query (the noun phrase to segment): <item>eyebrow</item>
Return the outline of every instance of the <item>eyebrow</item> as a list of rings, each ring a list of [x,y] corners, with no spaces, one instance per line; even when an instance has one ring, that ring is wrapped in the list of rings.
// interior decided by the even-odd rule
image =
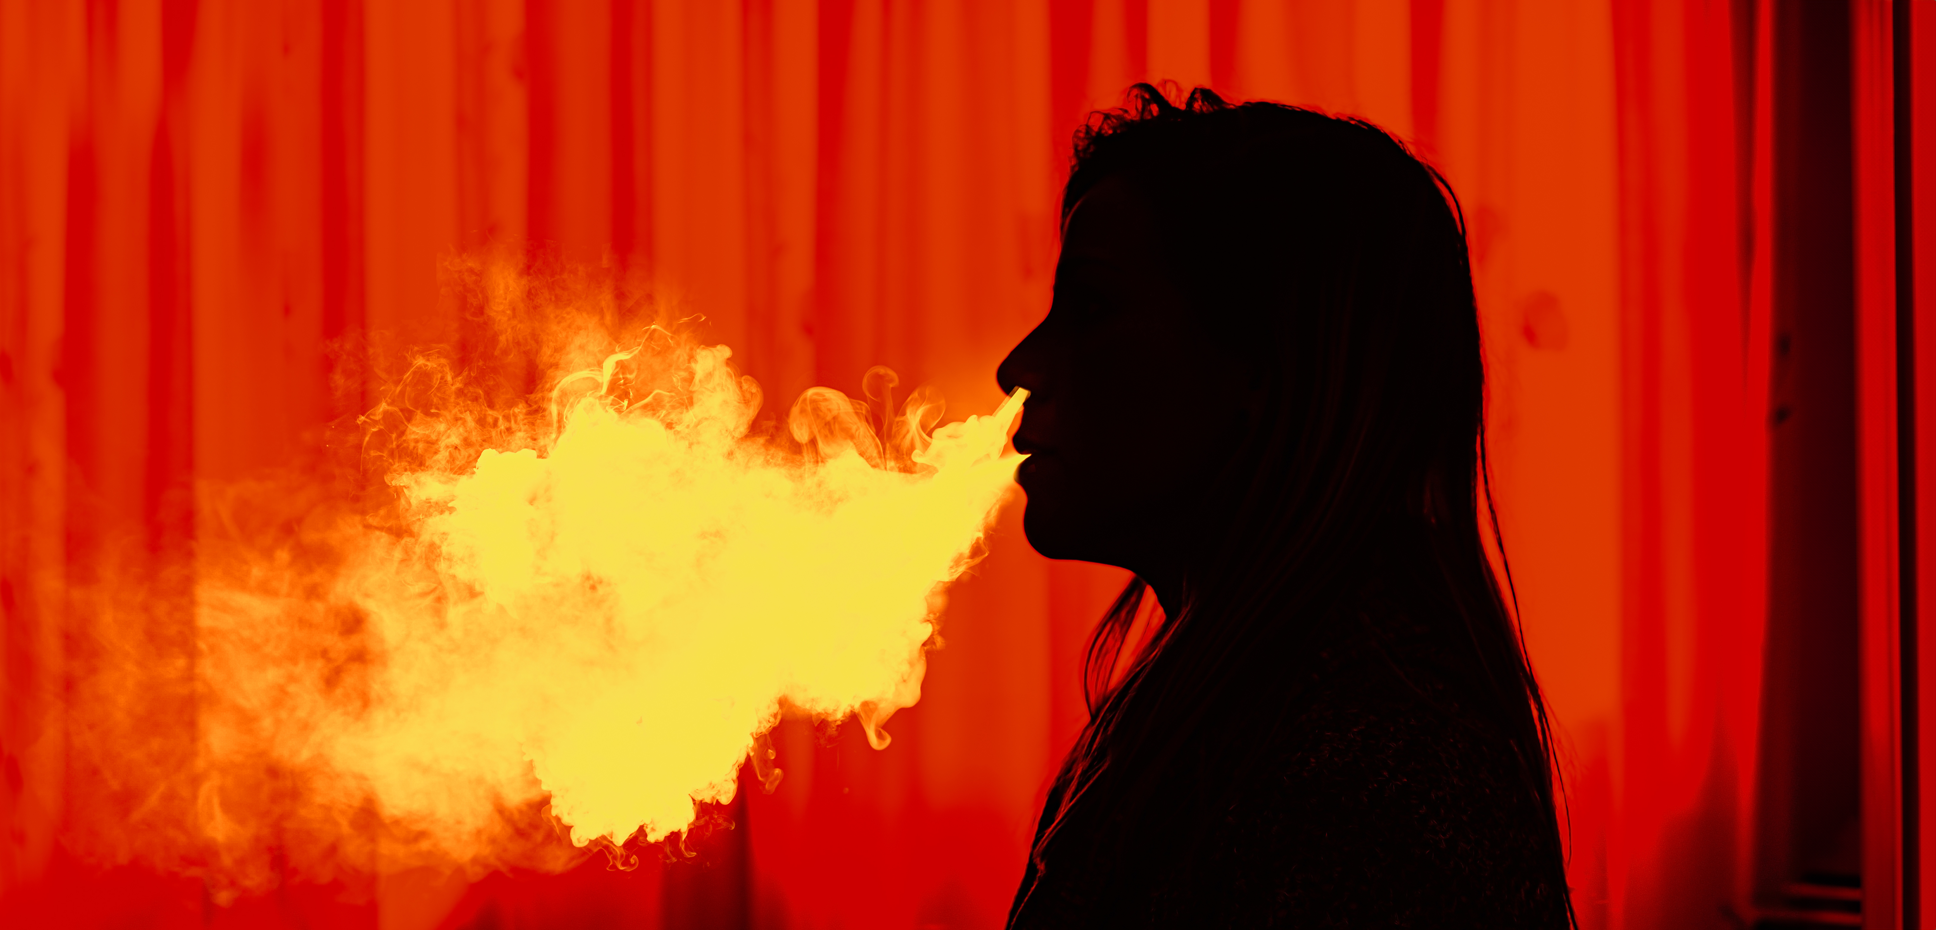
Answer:
[[[1085,192],[1076,202],[1063,211],[1059,225],[1059,238],[1066,241],[1067,234],[1076,212],[1086,200],[1090,192]]]

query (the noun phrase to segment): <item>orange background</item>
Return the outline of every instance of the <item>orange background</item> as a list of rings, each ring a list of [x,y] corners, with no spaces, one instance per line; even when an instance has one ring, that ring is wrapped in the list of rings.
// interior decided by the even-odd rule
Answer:
[[[1770,18],[1766,4],[1630,0],[1270,2],[1263,0],[289,0],[13,0],[0,5],[0,443],[6,577],[5,840],[0,872],[8,909],[79,926],[540,926],[995,927],[1005,912],[1049,774],[1084,719],[1077,674],[1081,644],[1123,573],[1034,556],[1011,509],[977,575],[954,592],[921,704],[893,720],[894,746],[875,753],[851,727],[831,746],[792,724],[777,734],[783,784],[737,807],[739,828],[688,863],[612,873],[596,862],[564,876],[397,876],[368,887],[302,884],[220,906],[194,880],[89,864],[62,847],[61,578],[120,525],[193,537],[169,492],[194,479],[233,479],[290,459],[325,422],[362,409],[361,359],[391,343],[462,342],[463,325],[439,304],[437,262],[459,250],[528,243],[643,274],[692,309],[776,399],[822,383],[853,393],[873,363],[943,389],[956,415],[993,408],[995,363],[1047,310],[1055,249],[1056,196],[1074,126],[1145,77],[1364,116],[1410,141],[1445,172],[1465,204],[1488,346],[1492,464],[1530,651],[1558,719],[1577,904],[1584,927],[1710,926],[1723,906],[1746,913],[1766,567]]]

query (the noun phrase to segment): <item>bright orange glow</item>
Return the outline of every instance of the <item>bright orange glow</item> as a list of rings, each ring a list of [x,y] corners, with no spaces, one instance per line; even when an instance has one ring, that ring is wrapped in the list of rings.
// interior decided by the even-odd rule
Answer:
[[[661,839],[691,826],[699,802],[728,803],[748,753],[770,789],[780,776],[765,736],[787,714],[837,722],[855,716],[876,749],[887,748],[886,719],[916,702],[947,585],[980,558],[982,534],[1012,487],[1018,456],[1006,444],[1027,393],[1019,390],[994,413],[940,426],[942,403],[933,390],[917,390],[882,432],[870,427],[871,408],[827,387],[810,389],[790,408],[784,429],[754,429],[762,392],[732,366],[729,347],[700,345],[655,325],[640,343],[556,379],[547,404],[505,410],[470,401],[448,366],[422,359],[362,421],[365,465],[383,476],[375,510],[305,495],[290,482],[210,492],[228,532],[198,547],[194,596],[197,739],[188,771],[124,772],[193,799],[157,856],[244,888],[271,881],[269,856],[309,848],[298,868],[312,872],[528,862],[536,841],[505,814],[545,804],[575,845]],[[96,679],[111,699],[79,710],[131,721],[156,696],[128,683],[144,680],[110,664]],[[375,819],[381,828],[374,845],[350,835]],[[266,521],[296,524],[293,533],[248,532]],[[549,339],[583,354],[595,338]],[[869,382],[892,388],[893,373],[876,368]]]

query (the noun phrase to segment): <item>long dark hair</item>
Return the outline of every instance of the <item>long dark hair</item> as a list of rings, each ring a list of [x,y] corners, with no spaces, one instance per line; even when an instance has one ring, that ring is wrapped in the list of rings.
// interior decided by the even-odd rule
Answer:
[[[1264,407],[1233,454],[1214,507],[1232,523],[1184,573],[1180,608],[1147,637],[1118,682],[1111,680],[1148,587],[1134,579],[1101,621],[1089,644],[1083,682],[1092,717],[1056,779],[1032,852],[1031,881],[1054,844],[1057,862],[1094,862],[1160,810],[1155,797],[1178,784],[1176,768],[1240,764],[1253,714],[1280,713],[1298,678],[1281,664],[1318,647],[1324,627],[1347,625],[1382,610],[1431,624],[1459,670],[1468,709],[1511,744],[1524,790],[1545,820],[1557,873],[1544,880],[1564,894],[1550,724],[1537,682],[1525,656],[1509,574],[1502,583],[1487,555],[1485,528],[1506,564],[1485,466],[1483,358],[1461,209],[1446,180],[1398,141],[1370,123],[1272,103],[1231,104],[1201,87],[1177,105],[1151,84],[1138,84],[1124,108],[1094,113],[1078,135],[1062,206],[1064,226],[1083,196],[1107,177],[1128,175],[1157,218],[1159,245],[1198,318],[1263,385]]]

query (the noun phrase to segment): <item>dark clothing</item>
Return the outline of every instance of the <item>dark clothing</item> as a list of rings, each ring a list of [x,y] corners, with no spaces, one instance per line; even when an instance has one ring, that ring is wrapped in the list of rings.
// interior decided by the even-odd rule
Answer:
[[[1396,637],[1372,632],[1338,636],[1295,671],[1280,668],[1278,687],[1253,690],[1242,701],[1255,709],[1247,722],[1243,709],[1213,716],[1208,731],[1240,732],[1242,745],[1232,753],[1210,744],[1174,755],[1191,774],[1168,779],[1157,800],[1137,820],[1169,827],[1111,831],[1108,818],[1072,816],[1042,854],[1042,871],[1031,861],[1012,924],[1017,927],[1565,928],[1568,924],[1556,831],[1523,776],[1513,747],[1480,713],[1421,628]]]

